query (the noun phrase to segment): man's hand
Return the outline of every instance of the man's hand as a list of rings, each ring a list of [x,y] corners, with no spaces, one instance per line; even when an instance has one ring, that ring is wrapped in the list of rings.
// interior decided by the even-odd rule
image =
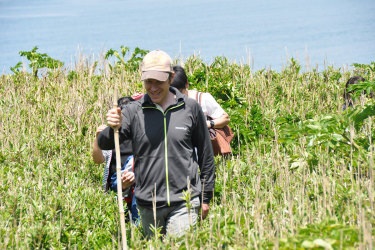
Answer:
[[[121,113],[121,109],[119,108],[113,108],[108,111],[106,116],[107,118],[107,123],[112,129],[116,129],[120,128],[121,124],[122,117]]]
[[[132,185],[135,181],[135,177],[134,172],[129,171],[125,170],[122,174],[121,176],[122,184],[122,188],[123,190],[127,188]]]
[[[209,204],[202,203],[201,216],[202,219],[205,219],[207,216],[209,212]]]

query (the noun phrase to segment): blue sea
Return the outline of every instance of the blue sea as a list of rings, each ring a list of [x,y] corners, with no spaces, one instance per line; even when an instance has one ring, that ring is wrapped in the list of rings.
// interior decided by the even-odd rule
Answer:
[[[159,49],[165,50],[174,59],[185,59],[193,55],[201,57],[205,62],[210,63],[218,56],[223,56],[234,62],[248,64],[255,70],[269,68],[278,71],[285,67],[290,58],[294,58],[306,69],[318,67],[320,70],[327,66],[349,68],[354,62],[367,64],[375,60],[375,0],[265,0],[261,1],[257,0],[190,0],[186,1],[158,0],[59,0],[0,0],[0,74],[10,72],[9,68],[20,61],[28,62],[19,56],[19,51],[29,51],[37,45],[40,53],[45,53],[54,58],[64,62],[66,66],[72,65],[82,56],[96,61],[109,49],[119,50],[121,45],[129,47],[132,51],[137,47],[148,50]]]

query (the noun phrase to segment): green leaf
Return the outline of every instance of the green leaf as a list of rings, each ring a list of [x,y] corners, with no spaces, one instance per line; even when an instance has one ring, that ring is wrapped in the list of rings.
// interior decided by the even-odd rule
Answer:
[[[319,125],[314,125],[310,124],[305,126],[313,130],[320,130],[323,128]]]
[[[331,250],[333,249],[331,244],[326,241],[322,239],[317,239],[313,241],[313,244],[316,246],[322,247],[326,250]]]

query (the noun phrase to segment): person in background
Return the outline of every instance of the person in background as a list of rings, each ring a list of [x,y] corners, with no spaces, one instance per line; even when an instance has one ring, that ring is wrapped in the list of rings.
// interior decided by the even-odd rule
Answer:
[[[173,67],[175,74],[171,85],[190,98],[195,99],[201,106],[203,111],[206,116],[212,119],[207,119],[206,123],[208,128],[221,128],[229,124],[230,118],[228,114],[221,107],[210,93],[201,93],[202,97],[201,98],[201,102],[199,102],[198,91],[194,90],[189,90],[189,84],[187,76],[185,71],[183,67],[177,65]]]
[[[363,77],[359,76],[352,76],[354,77],[350,77],[346,83],[343,96],[344,99],[343,110],[345,110],[349,107],[352,107],[354,103],[352,97],[353,91],[348,91],[349,86],[353,84],[357,84],[357,83],[365,81],[365,80]]]
[[[135,194],[144,232],[147,237],[154,236],[156,228],[161,229],[161,235],[181,236],[192,226],[198,222],[200,208],[202,220],[207,217],[209,210],[209,203],[213,196],[215,177],[215,169],[213,152],[208,131],[205,126],[206,120],[199,104],[183,95],[176,89],[170,85],[174,75],[172,64],[172,60],[168,54],[160,50],[154,50],[144,56],[141,67],[141,77],[146,93],[141,100],[129,103],[123,110],[117,109],[110,109],[107,114],[107,122],[109,126],[98,135],[98,144],[101,149],[110,149],[114,147],[114,140],[113,129],[119,129],[120,144],[127,139],[132,141],[134,157],[134,169],[136,181]],[[195,154],[195,147],[197,149],[198,159]],[[200,195],[202,199],[202,205],[200,201]]]
[[[131,141],[125,141],[120,145],[122,173],[121,177],[123,192],[124,199],[127,204],[127,208],[130,210],[132,222],[138,224],[139,220],[139,216],[136,204],[136,200],[134,194],[134,180],[135,182],[134,172],[132,168],[133,163],[133,159]],[[103,189],[107,192],[110,190],[117,192],[117,184],[116,163],[116,159],[115,150],[101,150],[97,143],[97,138],[94,139],[92,153],[93,161],[97,164],[105,163],[103,178]],[[143,96],[138,94],[131,97],[123,97],[118,100],[118,107],[123,108],[130,102],[135,101],[135,99],[139,99]],[[100,125],[97,129],[96,133],[96,137],[108,126],[106,125]]]

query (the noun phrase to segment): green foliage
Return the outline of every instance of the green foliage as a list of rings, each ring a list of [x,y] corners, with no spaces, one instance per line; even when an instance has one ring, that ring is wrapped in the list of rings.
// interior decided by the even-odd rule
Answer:
[[[221,57],[216,57],[213,63],[207,65],[199,58],[195,57],[191,57],[187,59],[185,66],[188,76],[190,87],[203,92],[208,92],[212,94],[220,105],[230,114],[231,126],[234,133],[238,135],[234,138],[232,144],[233,150],[236,154],[239,149],[239,145],[244,144],[257,139],[258,134],[254,135],[248,128],[248,124],[243,123],[243,118],[248,116],[249,109],[249,105],[241,92],[246,83],[246,79],[251,73],[249,66],[240,66],[234,63],[230,63],[227,58]]]
[[[356,75],[361,75],[366,78],[369,79],[373,77],[375,73],[375,62],[371,62],[370,64],[365,64],[353,63],[354,68],[355,67],[354,71]]]
[[[291,124],[284,123],[281,133],[282,137],[279,137],[281,143],[282,142],[293,143],[299,139],[299,137],[304,136],[306,137],[307,145],[311,147],[324,145],[329,148],[335,148],[343,143],[344,145],[349,143],[348,140],[349,140],[345,135],[345,130],[348,125],[340,116],[326,116],[316,119],[310,119],[303,122],[299,122],[298,126]]]
[[[298,74],[299,76],[301,70],[301,66],[297,60],[293,58],[291,58],[288,63],[287,67],[281,72],[281,74],[292,78],[294,77],[298,77]]]
[[[363,135],[361,130],[365,121],[370,119],[371,121],[375,115],[375,105],[368,104],[363,107],[358,106],[357,108],[348,111],[341,114],[323,116],[296,123],[283,123],[280,127],[280,132],[279,141],[288,149],[293,149],[292,145],[296,142],[302,141],[306,141],[306,156],[301,158],[299,155],[295,156],[291,156],[291,170],[303,166],[305,161],[309,165],[311,169],[317,166],[317,161],[315,160],[318,156],[316,152],[320,150],[325,150],[340,156],[349,163],[354,155],[360,158],[368,154],[368,150],[373,150],[370,142],[375,140],[375,135],[372,133]],[[353,164],[354,167],[367,169],[367,166],[363,166],[359,161]],[[363,169],[358,171],[363,173]]]
[[[349,85],[346,91],[351,93],[351,97],[354,101],[360,97],[371,98],[375,98],[374,94],[375,92],[375,81],[365,81],[363,82],[359,82],[355,84],[349,84]]]
[[[250,125],[248,129],[250,132],[251,137],[257,139],[261,136],[270,138],[273,136],[273,132],[270,129],[271,127],[268,121],[265,119],[261,109],[258,104],[254,104],[250,109],[249,117],[250,117]]]
[[[15,66],[11,67],[10,66],[10,70],[15,74],[18,74],[19,73],[22,66],[22,62],[18,62]]]
[[[357,243],[359,239],[359,234],[358,230],[354,228],[349,226],[343,225],[334,221],[327,221],[319,224],[315,224],[309,225],[298,230],[297,234],[291,237],[285,238],[280,239],[279,246],[280,249],[339,249],[343,247],[343,242],[345,242],[345,249],[354,249],[357,247]]]
[[[143,58],[149,51],[147,50],[143,50],[137,47],[134,50],[131,54],[128,59],[124,59],[130,51],[129,47],[124,46],[120,46],[120,52],[116,50],[112,49],[108,50],[105,55],[105,59],[107,59],[107,60],[112,57],[115,57],[116,61],[112,64],[108,64],[111,70],[116,72],[124,70],[133,71],[137,71],[141,62]]]
[[[375,116],[375,102],[372,106],[368,104],[363,107],[357,108],[348,113],[349,118],[353,123],[354,127],[358,132],[362,126],[364,121],[369,118],[373,116]]]
[[[56,69],[61,67],[65,64],[64,63],[58,60],[54,59],[45,53],[41,53],[37,52],[38,48],[36,45],[32,50],[28,51],[21,51],[19,52],[20,56],[25,57],[30,62],[29,66],[32,70],[32,74],[36,77],[38,76],[38,72],[39,70],[44,68],[49,69]],[[13,67],[10,68],[13,73],[17,73],[22,65],[21,61]]]
[[[323,76],[325,81],[328,82],[338,82],[342,76],[341,73],[331,66],[330,67],[329,65],[327,69],[323,71]]]

